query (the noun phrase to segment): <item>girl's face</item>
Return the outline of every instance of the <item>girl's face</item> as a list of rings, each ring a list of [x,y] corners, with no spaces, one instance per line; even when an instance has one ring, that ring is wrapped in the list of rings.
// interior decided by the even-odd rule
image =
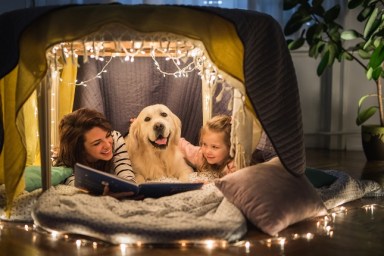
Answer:
[[[215,132],[208,130],[206,130],[203,135],[201,139],[201,146],[203,155],[206,159],[209,164],[214,164],[219,165],[223,164],[229,155],[229,149],[227,145],[225,143],[224,136],[225,136],[224,132]]]
[[[91,162],[95,162],[101,160],[107,161],[113,158],[113,150],[112,152],[113,145],[113,140],[110,132],[108,132],[98,127],[95,127],[85,133],[84,136],[85,139],[84,146],[86,153],[87,161]]]

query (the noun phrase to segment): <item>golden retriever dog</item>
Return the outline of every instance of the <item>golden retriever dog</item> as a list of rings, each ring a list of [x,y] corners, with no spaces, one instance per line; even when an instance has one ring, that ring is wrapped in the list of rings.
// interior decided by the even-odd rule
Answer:
[[[184,182],[188,182],[188,176],[193,170],[185,161],[182,152],[179,150],[178,145],[181,134],[181,121],[169,108],[161,104],[156,104],[145,107],[131,124],[128,134],[125,139],[133,168],[136,174],[136,180],[139,184],[149,180],[154,180],[165,177],[174,177]]]

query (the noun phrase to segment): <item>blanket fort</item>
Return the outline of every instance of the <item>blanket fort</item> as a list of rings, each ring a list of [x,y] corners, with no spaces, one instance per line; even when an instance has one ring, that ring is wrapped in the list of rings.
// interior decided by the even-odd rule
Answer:
[[[139,35],[163,32],[187,38],[204,46],[204,55],[209,58],[215,68],[214,72],[204,72],[209,69],[200,70],[203,86],[209,89],[216,88],[210,82],[216,83],[222,76],[233,89],[233,102],[232,109],[238,131],[234,137],[239,164],[247,162],[254,143],[248,138],[256,128],[253,124],[258,121],[260,126],[267,133],[285,169],[294,175],[301,176],[304,172],[305,158],[300,103],[294,67],[279,24],[270,16],[256,12],[183,6],[117,5],[73,5],[58,7],[33,8],[2,14],[0,18],[2,43],[0,65],[0,83],[2,90],[2,132],[4,141],[1,146],[0,171],[0,182],[6,185],[7,205],[11,207],[13,199],[24,189],[23,172],[25,166],[40,161],[44,172],[43,185],[46,190],[50,187],[49,180],[51,136],[38,136],[31,132],[33,127],[39,127],[39,134],[51,134],[51,114],[49,110],[51,94],[51,83],[74,83],[76,75],[78,62],[73,50],[60,46],[63,41],[74,46],[77,39],[82,38],[81,42],[92,44],[97,38],[95,33],[106,26],[118,24],[129,31],[136,31]],[[60,86],[56,113],[59,117],[72,110],[75,86]],[[122,32],[122,40],[137,41],[129,35]],[[119,113],[125,113],[125,108],[130,108],[130,104],[121,104]],[[211,110],[208,103],[208,109],[204,108],[205,118],[210,115]],[[35,107],[38,111],[38,125],[36,122]],[[37,97],[38,105],[34,104],[31,99]],[[208,92],[207,100],[216,92]],[[83,61],[92,56],[83,54]],[[100,58],[103,51],[99,50],[96,55]],[[193,112],[186,108],[184,115]],[[108,39],[116,43],[116,37]],[[97,49],[93,44],[92,51]],[[39,147],[42,152],[36,152]]]

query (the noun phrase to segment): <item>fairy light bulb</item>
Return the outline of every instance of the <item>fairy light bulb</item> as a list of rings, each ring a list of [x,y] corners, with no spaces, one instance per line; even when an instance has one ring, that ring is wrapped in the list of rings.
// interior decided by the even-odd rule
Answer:
[[[120,244],[120,250],[122,255],[125,255],[126,254],[126,250],[127,246],[126,244]]]
[[[214,245],[214,241],[212,240],[206,240],[205,243],[205,247],[210,250],[211,249],[213,249]]]
[[[248,255],[250,252],[250,242],[248,241],[246,241],[244,245],[245,249],[245,251]]]

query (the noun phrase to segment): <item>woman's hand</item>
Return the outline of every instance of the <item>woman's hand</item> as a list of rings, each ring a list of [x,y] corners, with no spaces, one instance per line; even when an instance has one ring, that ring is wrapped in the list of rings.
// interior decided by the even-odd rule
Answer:
[[[120,192],[116,193],[110,192],[109,188],[109,184],[106,182],[102,182],[102,185],[104,185],[103,194],[101,195],[105,196],[109,196],[113,197],[117,199],[126,199],[139,200],[144,199],[144,196],[141,195],[135,196],[135,193],[130,191],[124,192]]]

